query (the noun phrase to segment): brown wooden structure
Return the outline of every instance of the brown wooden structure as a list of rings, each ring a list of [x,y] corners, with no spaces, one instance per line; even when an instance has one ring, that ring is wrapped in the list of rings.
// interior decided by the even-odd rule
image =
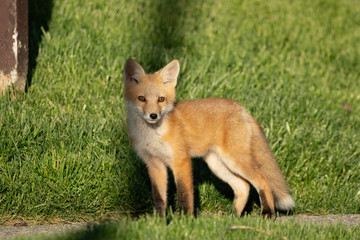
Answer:
[[[0,0],[0,95],[5,92],[8,87],[20,90],[25,90],[28,70],[28,47],[28,0]]]

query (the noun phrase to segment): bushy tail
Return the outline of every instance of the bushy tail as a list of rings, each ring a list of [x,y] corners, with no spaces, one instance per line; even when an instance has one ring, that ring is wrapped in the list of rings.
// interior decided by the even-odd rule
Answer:
[[[256,138],[256,141],[253,141],[253,145],[256,150],[254,153],[255,159],[259,164],[262,173],[266,176],[268,180],[274,197],[275,205],[276,209],[286,211],[290,210],[295,208],[295,203],[287,187],[282,173],[274,156],[273,155],[265,136],[261,129],[259,125],[260,134],[260,138]]]
[[[295,203],[286,185],[286,183],[283,176],[281,171],[275,159],[271,152],[271,155],[267,157],[267,163],[263,164],[262,171],[269,181],[272,192],[274,197],[275,205],[276,209],[281,210],[287,211],[292,209],[295,208]]]

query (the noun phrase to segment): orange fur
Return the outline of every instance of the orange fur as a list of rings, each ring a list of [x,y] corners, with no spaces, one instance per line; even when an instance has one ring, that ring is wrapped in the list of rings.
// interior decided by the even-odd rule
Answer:
[[[289,210],[296,206],[286,186],[284,179],[260,126],[250,114],[239,104],[233,100],[212,98],[183,101],[175,104],[175,88],[179,71],[179,64],[176,59],[154,74],[147,74],[138,63],[130,59],[124,66],[125,97],[127,101],[129,134],[135,149],[148,167],[152,184],[154,204],[160,214],[164,216],[166,207],[166,190],[167,178],[165,166],[173,170],[178,193],[178,204],[181,210],[189,214],[193,214],[193,191],[191,157],[203,157],[214,174],[231,186],[235,193],[234,204],[237,214],[241,215],[249,194],[249,183],[255,187],[259,194],[264,216],[274,216],[276,207],[283,210]]]

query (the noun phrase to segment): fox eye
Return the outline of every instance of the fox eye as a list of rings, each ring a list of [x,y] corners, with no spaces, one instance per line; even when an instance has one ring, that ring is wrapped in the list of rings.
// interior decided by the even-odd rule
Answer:
[[[159,97],[158,100],[158,102],[164,102],[165,100],[165,98],[163,97]]]
[[[138,99],[139,101],[144,102],[146,101],[146,98],[143,96],[139,96]]]

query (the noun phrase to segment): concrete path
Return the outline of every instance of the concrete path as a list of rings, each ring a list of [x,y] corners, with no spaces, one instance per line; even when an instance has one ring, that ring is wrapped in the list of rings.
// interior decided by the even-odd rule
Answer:
[[[64,224],[45,225],[25,226],[0,226],[0,240],[9,240],[15,237],[25,236],[38,235],[45,235],[49,236],[51,235],[68,233],[68,232],[80,230],[86,230],[87,228],[87,224],[81,224],[75,223],[77,224]]]
[[[317,224],[325,224],[323,225],[330,224],[334,224],[341,223],[348,226],[356,226],[356,225],[360,226],[360,214],[347,214],[345,215],[328,215],[322,216],[306,215],[286,216],[282,216],[277,218],[277,220],[284,221],[295,219],[296,222],[312,223]]]

